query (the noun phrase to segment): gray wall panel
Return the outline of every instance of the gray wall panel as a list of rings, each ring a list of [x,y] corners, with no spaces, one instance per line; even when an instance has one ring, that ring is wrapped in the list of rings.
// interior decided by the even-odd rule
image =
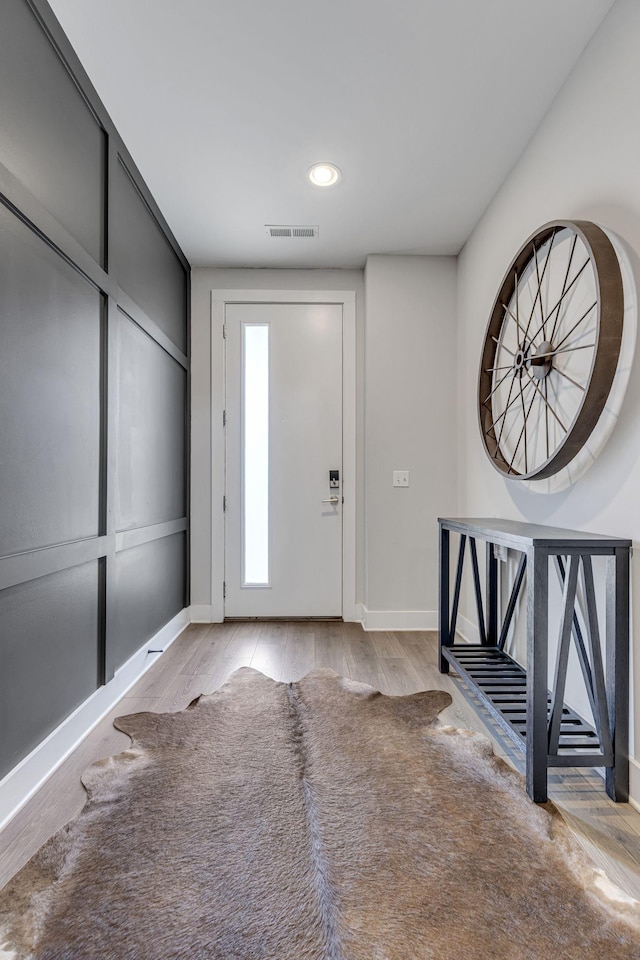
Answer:
[[[0,0],[0,778],[80,704],[187,603],[188,473],[188,265],[46,0]]]
[[[62,572],[0,591],[0,749],[0,778],[76,707],[97,688],[99,671],[99,635],[98,600],[99,563],[95,561]]]
[[[49,210],[99,263],[103,262],[104,232],[105,135],[25,0],[2,0],[2,24],[0,30],[0,159]]]
[[[0,556],[99,534],[100,393],[100,356],[102,301],[99,293],[5,208],[0,206],[0,419]]]
[[[115,176],[115,184],[113,237],[116,251],[116,268],[118,284],[184,353],[187,348],[186,328],[184,320],[186,306],[187,280],[185,270],[131,180],[123,166],[119,163]]]
[[[116,668],[122,664],[166,623],[185,606],[185,578],[186,546],[185,535],[180,533],[126,550],[115,556],[115,598],[112,628],[112,641]]]
[[[117,392],[118,400],[116,476],[116,528],[124,530],[181,518],[186,515],[185,488],[186,371],[153,340],[125,315],[119,312],[117,338]]]

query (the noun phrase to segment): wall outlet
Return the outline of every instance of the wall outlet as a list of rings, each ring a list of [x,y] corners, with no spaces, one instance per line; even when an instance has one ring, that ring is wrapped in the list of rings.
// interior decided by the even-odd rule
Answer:
[[[409,487],[409,470],[393,470],[393,487]]]

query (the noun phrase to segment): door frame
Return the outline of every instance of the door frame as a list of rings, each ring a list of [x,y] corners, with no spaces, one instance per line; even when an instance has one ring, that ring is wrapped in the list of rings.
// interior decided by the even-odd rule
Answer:
[[[226,305],[240,303],[339,304],[343,311],[343,397],[342,424],[343,428],[342,491],[344,500],[342,518],[342,616],[344,621],[360,621],[356,603],[356,330],[355,291],[293,290],[242,290],[212,289],[211,294],[211,491],[212,495],[211,510],[212,524],[211,557],[212,582],[211,586],[212,622],[222,622],[224,617],[225,520],[223,507],[226,483],[226,440],[223,419],[226,391],[226,359],[224,327]]]

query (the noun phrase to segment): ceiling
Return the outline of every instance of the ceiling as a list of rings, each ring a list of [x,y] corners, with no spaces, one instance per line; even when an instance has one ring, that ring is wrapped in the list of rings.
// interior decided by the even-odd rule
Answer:
[[[49,0],[187,257],[195,265],[262,267],[361,267],[368,254],[457,254],[532,134],[614,0],[217,0]],[[312,187],[305,171],[316,161],[332,161],[343,171],[340,182],[331,189]],[[265,224],[318,224],[318,239],[273,239],[266,236]]]

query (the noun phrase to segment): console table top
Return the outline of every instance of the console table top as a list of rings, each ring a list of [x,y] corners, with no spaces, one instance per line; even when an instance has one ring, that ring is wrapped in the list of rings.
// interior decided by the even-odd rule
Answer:
[[[518,549],[522,549],[531,546],[545,546],[553,551],[563,547],[580,547],[588,549],[608,549],[631,548],[632,540],[609,537],[605,535],[565,529],[541,524],[536,524],[499,518],[438,518],[439,525],[445,529]]]

